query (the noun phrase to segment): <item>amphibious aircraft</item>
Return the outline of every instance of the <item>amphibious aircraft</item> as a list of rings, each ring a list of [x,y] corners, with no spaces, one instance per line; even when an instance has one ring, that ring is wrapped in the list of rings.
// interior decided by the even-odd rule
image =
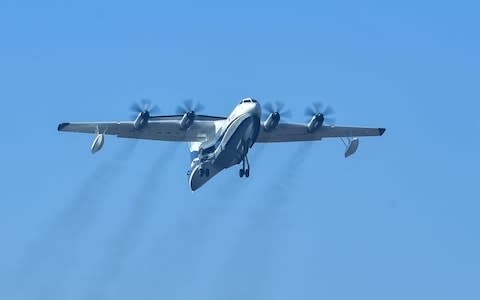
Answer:
[[[335,126],[330,124],[333,120],[330,116],[333,112],[330,106],[323,107],[322,103],[314,103],[313,107],[307,108],[305,112],[310,120],[304,124],[282,122],[282,116],[287,117],[291,112],[283,110],[283,104],[278,102],[274,105],[268,102],[264,107],[265,112],[262,118],[262,108],[258,101],[252,98],[245,98],[236,106],[228,117],[222,117],[197,114],[203,108],[200,104],[194,107],[192,101],[187,101],[184,107],[179,107],[176,115],[161,115],[155,116],[151,114],[155,109],[148,101],[143,101],[142,105],[135,103],[133,107],[137,113],[133,121],[61,123],[57,131],[76,132],[94,134],[95,138],[91,148],[92,153],[99,151],[103,146],[106,135],[115,135],[120,138],[143,139],[188,143],[191,156],[191,167],[188,173],[190,189],[195,191],[220,172],[235,165],[242,164],[239,174],[240,177],[250,177],[250,164],[248,158],[248,151],[257,143],[269,143],[318,141],[324,138],[341,138],[346,147],[345,158],[355,153],[359,145],[358,137],[383,135],[385,128],[372,128]]]

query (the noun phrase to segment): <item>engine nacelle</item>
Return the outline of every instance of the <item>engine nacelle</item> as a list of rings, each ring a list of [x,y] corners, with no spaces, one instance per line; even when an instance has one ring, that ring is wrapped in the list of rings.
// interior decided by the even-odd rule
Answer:
[[[150,115],[148,111],[144,112],[139,112],[133,123],[134,128],[138,130],[141,129],[146,126],[150,117]]]
[[[314,115],[307,125],[307,131],[310,133],[312,133],[323,125],[324,119],[324,115],[322,114],[318,114]]]
[[[91,153],[93,154],[101,150],[103,146],[104,142],[104,134],[97,134],[96,138],[95,138],[93,143],[91,147]]]
[[[270,114],[267,119],[264,123],[264,128],[266,132],[270,131],[274,129],[278,126],[280,119],[280,115],[278,112],[274,112]]]
[[[193,123],[195,119],[195,113],[193,112],[186,112],[180,121],[180,128],[183,130],[185,130],[189,128]]]

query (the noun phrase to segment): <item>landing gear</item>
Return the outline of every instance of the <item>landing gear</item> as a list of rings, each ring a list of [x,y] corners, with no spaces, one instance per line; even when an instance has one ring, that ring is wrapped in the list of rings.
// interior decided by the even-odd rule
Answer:
[[[210,171],[209,169],[205,169],[201,168],[200,171],[200,176],[202,177],[204,176],[209,177],[210,175]]]
[[[248,178],[250,175],[250,166],[249,161],[247,156],[245,154],[244,160],[243,158],[242,165],[243,163],[242,169],[239,170],[239,175],[242,179],[244,176]]]

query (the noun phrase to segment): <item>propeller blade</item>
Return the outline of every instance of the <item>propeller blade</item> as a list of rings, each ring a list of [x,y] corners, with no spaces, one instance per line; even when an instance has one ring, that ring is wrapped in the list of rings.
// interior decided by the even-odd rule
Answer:
[[[291,110],[285,110],[287,111],[282,111],[280,114],[282,118],[286,119],[290,119],[292,117],[292,113]]]
[[[197,104],[194,110],[194,111],[198,113],[199,112],[203,111],[205,108],[202,104],[198,103]]]
[[[184,107],[183,107],[179,105],[179,106],[176,107],[176,113],[181,115],[185,113],[185,111]]]
[[[134,113],[135,111],[135,116],[132,118],[135,119],[138,115],[138,113],[147,113],[149,114],[160,110],[158,106],[156,105],[151,106],[153,105],[152,104],[151,100],[147,99],[144,98],[137,102],[132,103],[132,104],[130,108]]]
[[[323,112],[324,115],[330,115],[334,113],[334,111],[332,107],[331,106],[327,106]]]
[[[311,117],[316,115],[320,113],[324,116],[324,122],[330,124],[334,124],[335,122],[335,118],[329,117],[327,116],[332,116],[330,115],[334,114],[334,110],[330,105],[324,106],[322,102],[316,102],[312,103],[312,106],[305,108],[305,114],[307,117]]]
[[[264,104],[264,107],[267,112],[272,113],[274,112],[274,109],[272,103],[268,102]]]
[[[275,102],[276,106],[276,110],[277,112],[281,112],[284,109],[285,105],[283,102],[277,101]]]
[[[149,109],[150,113],[156,113],[160,112],[160,110],[158,106],[156,105],[155,105]]]
[[[188,99],[183,102],[183,107],[182,105],[178,105],[176,111],[179,114],[184,114],[188,112],[199,112],[203,110],[204,110],[205,107],[202,104],[198,103],[194,105],[193,101],[192,99]]]
[[[191,99],[186,99],[184,102],[184,107],[186,112],[189,112],[193,110],[193,100]]]
[[[144,112],[148,111],[150,106],[151,106],[151,101],[148,99],[144,99],[146,98],[142,99],[141,98],[141,102],[143,107],[142,111]]]
[[[135,102],[131,105],[130,109],[135,112],[141,112],[142,110],[141,106],[136,102]]]
[[[305,115],[309,117],[310,117],[316,114],[316,111],[313,111],[315,110],[311,107],[307,107],[305,110]]]
[[[313,105],[313,107],[316,113],[320,112],[321,111],[323,106],[322,102],[314,102]]]
[[[274,105],[270,102],[265,103],[263,106],[263,113],[265,120],[269,115],[273,113],[279,113],[282,119],[283,118],[291,118],[292,114],[293,113],[289,110],[284,110],[285,106],[285,104],[284,103],[280,101],[276,101]]]

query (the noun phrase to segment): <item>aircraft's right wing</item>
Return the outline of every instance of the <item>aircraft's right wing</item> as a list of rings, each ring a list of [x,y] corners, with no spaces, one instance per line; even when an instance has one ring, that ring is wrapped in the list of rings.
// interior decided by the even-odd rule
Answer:
[[[107,135],[115,135],[122,138],[145,139],[166,141],[189,142],[200,142],[205,140],[209,136],[215,133],[215,121],[211,120],[197,120],[186,130],[182,130],[179,125],[180,116],[169,116],[163,119],[159,117],[153,120],[149,120],[147,125],[143,128],[139,129],[135,128],[132,121],[106,122],[91,122],[69,123],[62,123],[58,125],[58,131],[74,132],[95,134],[99,133],[103,133]]]
[[[303,124],[295,124],[281,123],[274,129],[267,132],[262,125],[262,127],[257,140],[258,143],[291,142],[321,140],[322,138],[343,137],[379,136],[383,135],[385,128],[366,128],[362,127],[322,126],[310,134],[307,130],[307,126]]]
[[[157,120],[166,121],[178,121],[182,119],[183,115],[165,115],[161,116],[150,116],[149,120],[150,120],[159,121]],[[217,116],[203,115],[195,115],[195,120],[198,121],[214,121],[225,120],[228,118],[224,117]]]

